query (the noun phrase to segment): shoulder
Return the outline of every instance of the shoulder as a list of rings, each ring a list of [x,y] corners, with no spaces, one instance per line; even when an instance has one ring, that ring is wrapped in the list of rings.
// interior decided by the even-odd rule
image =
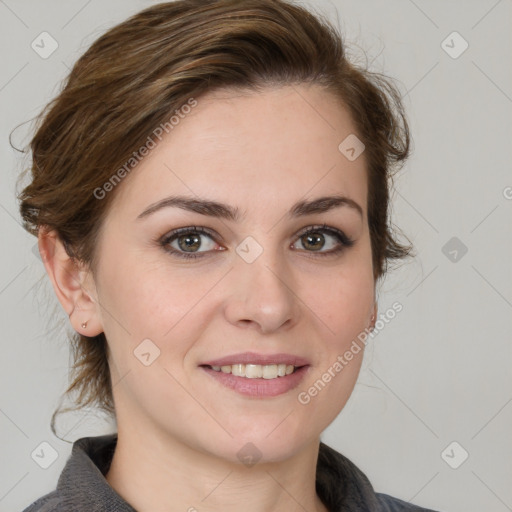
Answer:
[[[381,512],[440,512],[425,508],[415,505],[394,497],[384,494],[380,493],[376,493],[377,498],[379,506],[378,511]]]
[[[325,444],[321,442],[317,466],[317,491],[323,502],[333,511],[350,510],[362,510],[376,512],[439,512],[416,505],[410,503],[386,494],[376,492],[368,478],[355,464],[342,454]]]
[[[35,501],[21,512],[62,512],[61,504],[61,500],[56,490],[52,492],[41,497]]]
[[[103,473],[110,463],[117,438],[116,434],[80,438],[73,443],[72,449],[59,478],[55,490],[40,497],[29,505],[23,512],[73,512],[82,509],[84,498],[94,493],[94,499],[89,500],[88,507],[89,512],[103,510],[104,503],[117,504],[122,501],[110,487],[104,478]],[[114,510],[132,510],[126,507]]]

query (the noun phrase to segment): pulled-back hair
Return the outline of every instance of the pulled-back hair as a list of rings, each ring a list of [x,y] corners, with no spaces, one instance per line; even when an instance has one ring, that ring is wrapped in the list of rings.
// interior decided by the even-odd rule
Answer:
[[[394,237],[390,219],[389,200],[393,174],[409,154],[409,130],[398,90],[388,77],[348,62],[342,37],[326,19],[286,0],[180,0],[152,6],[136,14],[108,31],[93,43],[74,65],[60,92],[39,115],[35,134],[30,143],[32,155],[31,181],[18,196],[25,229],[37,237],[40,227],[57,232],[71,258],[88,266],[93,274],[97,266],[97,244],[98,234],[116,191],[98,195],[119,171],[148,140],[158,126],[168,126],[170,116],[192,99],[219,88],[261,91],[264,87],[310,83],[321,86],[332,93],[350,112],[358,137],[365,145],[368,182],[368,218],[375,282],[387,272],[389,261],[401,259],[412,253],[412,246],[399,243]],[[76,408],[94,404],[110,414],[115,414],[108,360],[108,347],[104,332],[92,338],[74,333],[71,340],[74,360],[68,393],[77,392]]]

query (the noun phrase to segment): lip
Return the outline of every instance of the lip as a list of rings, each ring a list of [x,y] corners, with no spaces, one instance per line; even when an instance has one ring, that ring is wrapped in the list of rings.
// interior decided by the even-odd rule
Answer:
[[[245,352],[226,356],[218,359],[203,362],[198,366],[225,366],[237,364],[255,364],[259,365],[278,364],[283,364],[292,365],[298,367],[305,366],[309,366],[310,362],[304,358],[296,355],[283,353],[269,354],[260,354],[252,352]]]
[[[311,367],[308,364],[296,369],[292,374],[272,379],[238,377],[229,373],[225,373],[213,370],[207,366],[201,366],[201,369],[218,383],[242,395],[258,398],[268,398],[284,394],[299,386]]]

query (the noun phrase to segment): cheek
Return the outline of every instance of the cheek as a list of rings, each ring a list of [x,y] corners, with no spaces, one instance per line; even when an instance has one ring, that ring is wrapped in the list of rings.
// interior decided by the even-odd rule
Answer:
[[[104,266],[103,275],[107,276],[103,288],[102,300],[106,311],[104,315],[107,326],[117,332],[120,327],[124,328],[124,338],[129,331],[129,337],[135,340],[153,336],[157,340],[163,340],[172,328],[192,310],[194,306],[211,288],[214,277],[206,275],[201,279],[194,278],[190,269],[179,269],[167,267],[164,259],[144,261],[144,256],[128,258]]]
[[[338,345],[342,345],[351,340],[367,327],[369,313],[374,301],[374,284],[371,261],[354,254],[347,261],[317,278],[313,284],[309,278],[303,282],[303,288],[307,294],[306,302],[321,321],[321,325],[328,339]]]
[[[125,258],[121,261],[107,265],[108,261],[104,259],[103,276],[109,276],[103,283],[103,292],[100,296],[105,333],[112,353],[114,375],[118,380],[130,370],[133,378],[143,378],[143,389],[157,388],[159,382],[167,380],[170,376],[165,373],[157,377],[152,369],[158,367],[180,372],[179,367],[183,365],[187,354],[201,334],[211,317],[206,298],[209,292],[222,277],[225,270],[196,272],[195,277],[191,268],[179,268],[167,266],[165,260],[145,260],[142,256],[138,258]],[[151,352],[151,360],[157,354],[154,364],[145,368],[137,358],[137,354]]]
[[[333,277],[330,283],[330,292],[324,296],[319,295],[318,299],[320,315],[334,338],[340,342],[351,339],[367,326],[368,316],[369,311],[373,302],[373,283],[357,279],[346,279]]]

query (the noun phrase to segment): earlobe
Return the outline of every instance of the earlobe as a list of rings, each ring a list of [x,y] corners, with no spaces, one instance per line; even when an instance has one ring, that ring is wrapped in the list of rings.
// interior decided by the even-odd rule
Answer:
[[[372,308],[370,320],[368,328],[372,331],[374,330],[378,312],[378,305],[376,301],[375,301]]]
[[[62,241],[54,230],[49,231],[44,226],[39,229],[38,244],[41,257],[58,299],[64,309],[68,315],[73,328],[82,335],[91,337],[100,334],[103,330],[94,282],[89,271],[85,269],[68,254]]]

